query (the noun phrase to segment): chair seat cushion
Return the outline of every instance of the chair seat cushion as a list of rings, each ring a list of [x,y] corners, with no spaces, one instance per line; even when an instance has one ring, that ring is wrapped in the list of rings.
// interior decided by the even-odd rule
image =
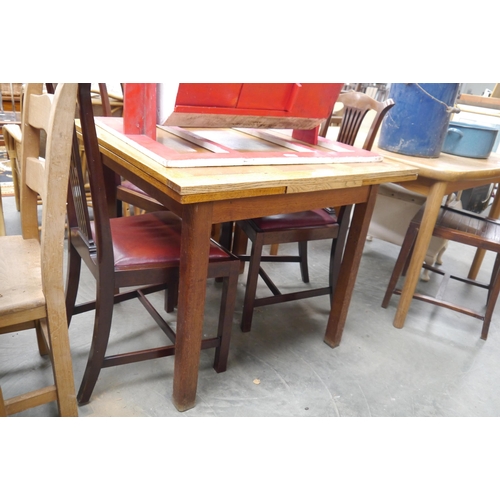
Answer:
[[[34,239],[24,239],[19,235],[0,237],[0,327],[41,318],[45,316],[45,298],[43,294],[40,255],[40,243]]]
[[[311,210],[263,217],[252,219],[252,221],[260,231],[276,231],[288,229],[292,229],[302,227],[317,227],[337,223],[337,216],[328,214],[324,209],[318,209],[316,210]]]
[[[129,269],[137,267],[143,268],[149,265],[153,267],[170,266],[179,266],[181,235],[181,219],[170,211],[162,211],[127,217],[122,217],[110,219],[116,269]],[[210,261],[228,259],[229,255],[215,243],[211,242],[210,249]]]

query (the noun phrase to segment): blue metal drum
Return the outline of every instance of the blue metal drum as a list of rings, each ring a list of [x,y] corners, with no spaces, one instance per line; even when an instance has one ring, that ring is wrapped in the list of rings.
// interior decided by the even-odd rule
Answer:
[[[397,83],[391,85],[389,97],[394,100],[395,105],[388,113],[382,125],[378,146],[384,150],[411,156],[435,158],[439,157],[447,132],[451,114],[459,89],[459,83]]]

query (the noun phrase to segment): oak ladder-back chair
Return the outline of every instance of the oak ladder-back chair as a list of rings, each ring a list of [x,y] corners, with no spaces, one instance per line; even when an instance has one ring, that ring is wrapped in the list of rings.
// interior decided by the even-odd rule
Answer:
[[[250,331],[254,309],[256,307],[328,294],[332,297],[338,277],[352,210],[352,206],[344,206],[338,210],[338,217],[333,210],[321,209],[270,216],[237,222],[237,224],[252,242],[250,255],[238,255],[243,261],[249,261],[249,265],[241,326],[242,332]],[[299,262],[302,280],[305,284],[309,282],[307,258],[307,241],[332,239],[329,274],[329,284],[325,287],[286,293],[282,293],[262,267],[260,262]],[[339,96],[338,101],[344,104],[344,111],[337,140],[348,145],[353,145],[366,114],[373,109],[376,113],[363,146],[364,149],[370,150],[385,114],[394,104],[392,98],[382,103],[362,93],[350,92]],[[298,242],[298,256],[268,255],[262,256],[263,245],[275,244]],[[259,274],[273,295],[261,298],[256,297]],[[328,128],[327,124],[321,130],[324,137]]]
[[[71,174],[71,194],[68,205],[69,230],[67,287],[66,304],[69,323],[73,315],[95,309],[94,330],[87,364],[77,397],[79,404],[86,404],[89,400],[102,368],[166,356],[175,354],[175,334],[163,318],[146,297],[148,293],[167,289],[165,309],[170,313],[176,304],[180,259],[181,219],[172,212],[166,210],[137,215],[132,217],[109,217],[105,178],[114,182],[114,173],[102,167],[90,97],[90,84],[79,84],[79,101],[81,117],[81,129],[87,162],[94,220],[90,221],[86,203],[82,196],[83,182],[79,155],[74,153]],[[138,351],[112,355],[106,353],[110,332],[114,304],[128,300],[137,297],[173,344]],[[208,271],[208,278],[223,277],[222,295],[217,336],[203,341],[202,348],[215,348],[214,370],[221,372],[226,369],[239,269],[239,260],[212,241]],[[96,280],[97,289],[96,300],[83,304],[75,305],[82,259],[86,263]],[[126,287],[134,287],[121,294],[119,290]]]
[[[27,84],[22,122],[21,209],[22,235],[0,236],[0,334],[35,328],[40,354],[50,356],[54,377],[54,384],[19,396],[9,397],[3,404],[7,416],[52,401],[57,401],[60,416],[78,416],[64,298],[63,264],[67,191],[76,101],[77,84],[61,84],[54,96],[42,93],[43,84]],[[40,158],[40,129],[45,129],[47,136],[45,160]],[[42,200],[42,229],[39,235],[37,201],[39,195]]]
[[[435,296],[418,293],[413,294],[413,298],[458,312],[482,320],[483,324],[480,339],[487,340],[489,328],[500,289],[499,271],[500,267],[500,220],[486,217],[445,206],[441,206],[434,230],[433,235],[444,239],[495,252],[496,256],[489,283],[483,282],[452,274],[441,269],[424,263],[422,267],[443,276],[439,289]],[[411,221],[395,265],[381,306],[387,308],[392,294],[400,294],[401,290],[396,288],[399,277],[406,272],[421,222],[425,206],[423,206]],[[450,279],[455,280],[487,290],[486,306],[484,310],[472,309],[470,303],[466,306],[451,302],[444,299],[444,294]]]

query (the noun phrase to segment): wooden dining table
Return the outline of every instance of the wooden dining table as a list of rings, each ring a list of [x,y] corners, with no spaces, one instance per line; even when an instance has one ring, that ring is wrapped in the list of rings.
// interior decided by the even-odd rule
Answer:
[[[184,131],[177,129],[175,134],[158,126],[156,141],[143,136],[124,135],[122,118],[96,118],[97,135],[105,167],[131,181],[163,204],[182,218],[181,258],[176,347],[173,380],[173,401],[178,411],[186,411],[195,405],[205,300],[209,246],[212,224],[317,208],[355,204],[338,283],[334,293],[331,311],[327,320],[324,340],[331,348],[339,345],[344,327],[379,183],[406,182],[416,179],[417,168],[392,161],[363,162],[302,160],[298,161],[291,152],[283,153],[291,158],[290,162],[276,163],[274,155],[287,150],[276,143],[270,143],[257,135],[248,135],[235,129],[198,131],[213,146],[213,134],[227,136],[224,147],[241,150],[245,159],[241,165],[216,165],[202,167],[165,165],[165,151],[201,151],[201,146],[191,144],[187,149],[181,136]],[[269,153],[271,164],[262,164],[262,153]],[[327,150],[319,146],[310,146],[320,155]],[[259,161],[252,161],[252,156],[261,157]]]
[[[500,154],[494,152],[486,159],[469,158],[442,153],[436,158],[428,158],[409,156],[384,150],[375,146],[373,150],[384,156],[386,161],[409,165],[418,168],[418,176],[415,180],[404,183],[404,187],[427,197],[423,216],[413,252],[401,293],[393,324],[397,328],[403,328],[418,281],[421,270],[440,208],[446,195],[471,188],[488,184],[500,182]],[[475,279],[482,263],[485,251],[479,248],[476,253],[469,272],[469,279]],[[494,218],[500,218],[500,196],[496,196],[490,209],[490,216]]]

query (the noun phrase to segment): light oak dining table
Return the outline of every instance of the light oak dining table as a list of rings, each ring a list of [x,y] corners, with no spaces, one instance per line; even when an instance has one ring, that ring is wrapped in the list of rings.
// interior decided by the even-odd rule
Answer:
[[[176,345],[173,380],[173,403],[180,412],[195,406],[205,300],[209,246],[212,224],[317,208],[355,204],[338,283],[334,293],[331,311],[327,320],[324,340],[332,348],[340,343],[379,183],[406,182],[416,179],[417,168],[392,161],[319,163],[271,164],[251,164],[252,151],[267,152],[285,151],[282,147],[255,136],[249,136],[232,129],[205,132],[208,143],[212,133],[229,134],[226,144],[245,152],[246,164],[236,166],[170,167],[164,165],[165,151],[172,151],[176,146],[183,150],[183,139],[170,133],[165,128],[158,127],[156,141],[145,136],[124,135],[122,118],[96,118],[96,127],[100,149],[105,167],[129,180],[159,201],[182,218],[181,258]],[[201,147],[191,145],[190,148],[201,152]],[[322,146],[310,146],[321,153]]]
[[[440,208],[446,195],[478,186],[500,182],[500,154],[494,152],[486,159],[469,158],[443,153],[438,158],[429,158],[410,156],[388,151],[374,146],[373,151],[383,155],[386,161],[409,165],[418,168],[418,176],[415,180],[403,183],[405,188],[427,197],[421,224],[398,304],[393,324],[397,328],[403,328],[418,281],[421,270]],[[475,279],[482,263],[485,251],[479,248],[476,253],[469,272],[469,279]],[[500,218],[500,196],[496,196],[490,209],[489,215],[493,218]]]

